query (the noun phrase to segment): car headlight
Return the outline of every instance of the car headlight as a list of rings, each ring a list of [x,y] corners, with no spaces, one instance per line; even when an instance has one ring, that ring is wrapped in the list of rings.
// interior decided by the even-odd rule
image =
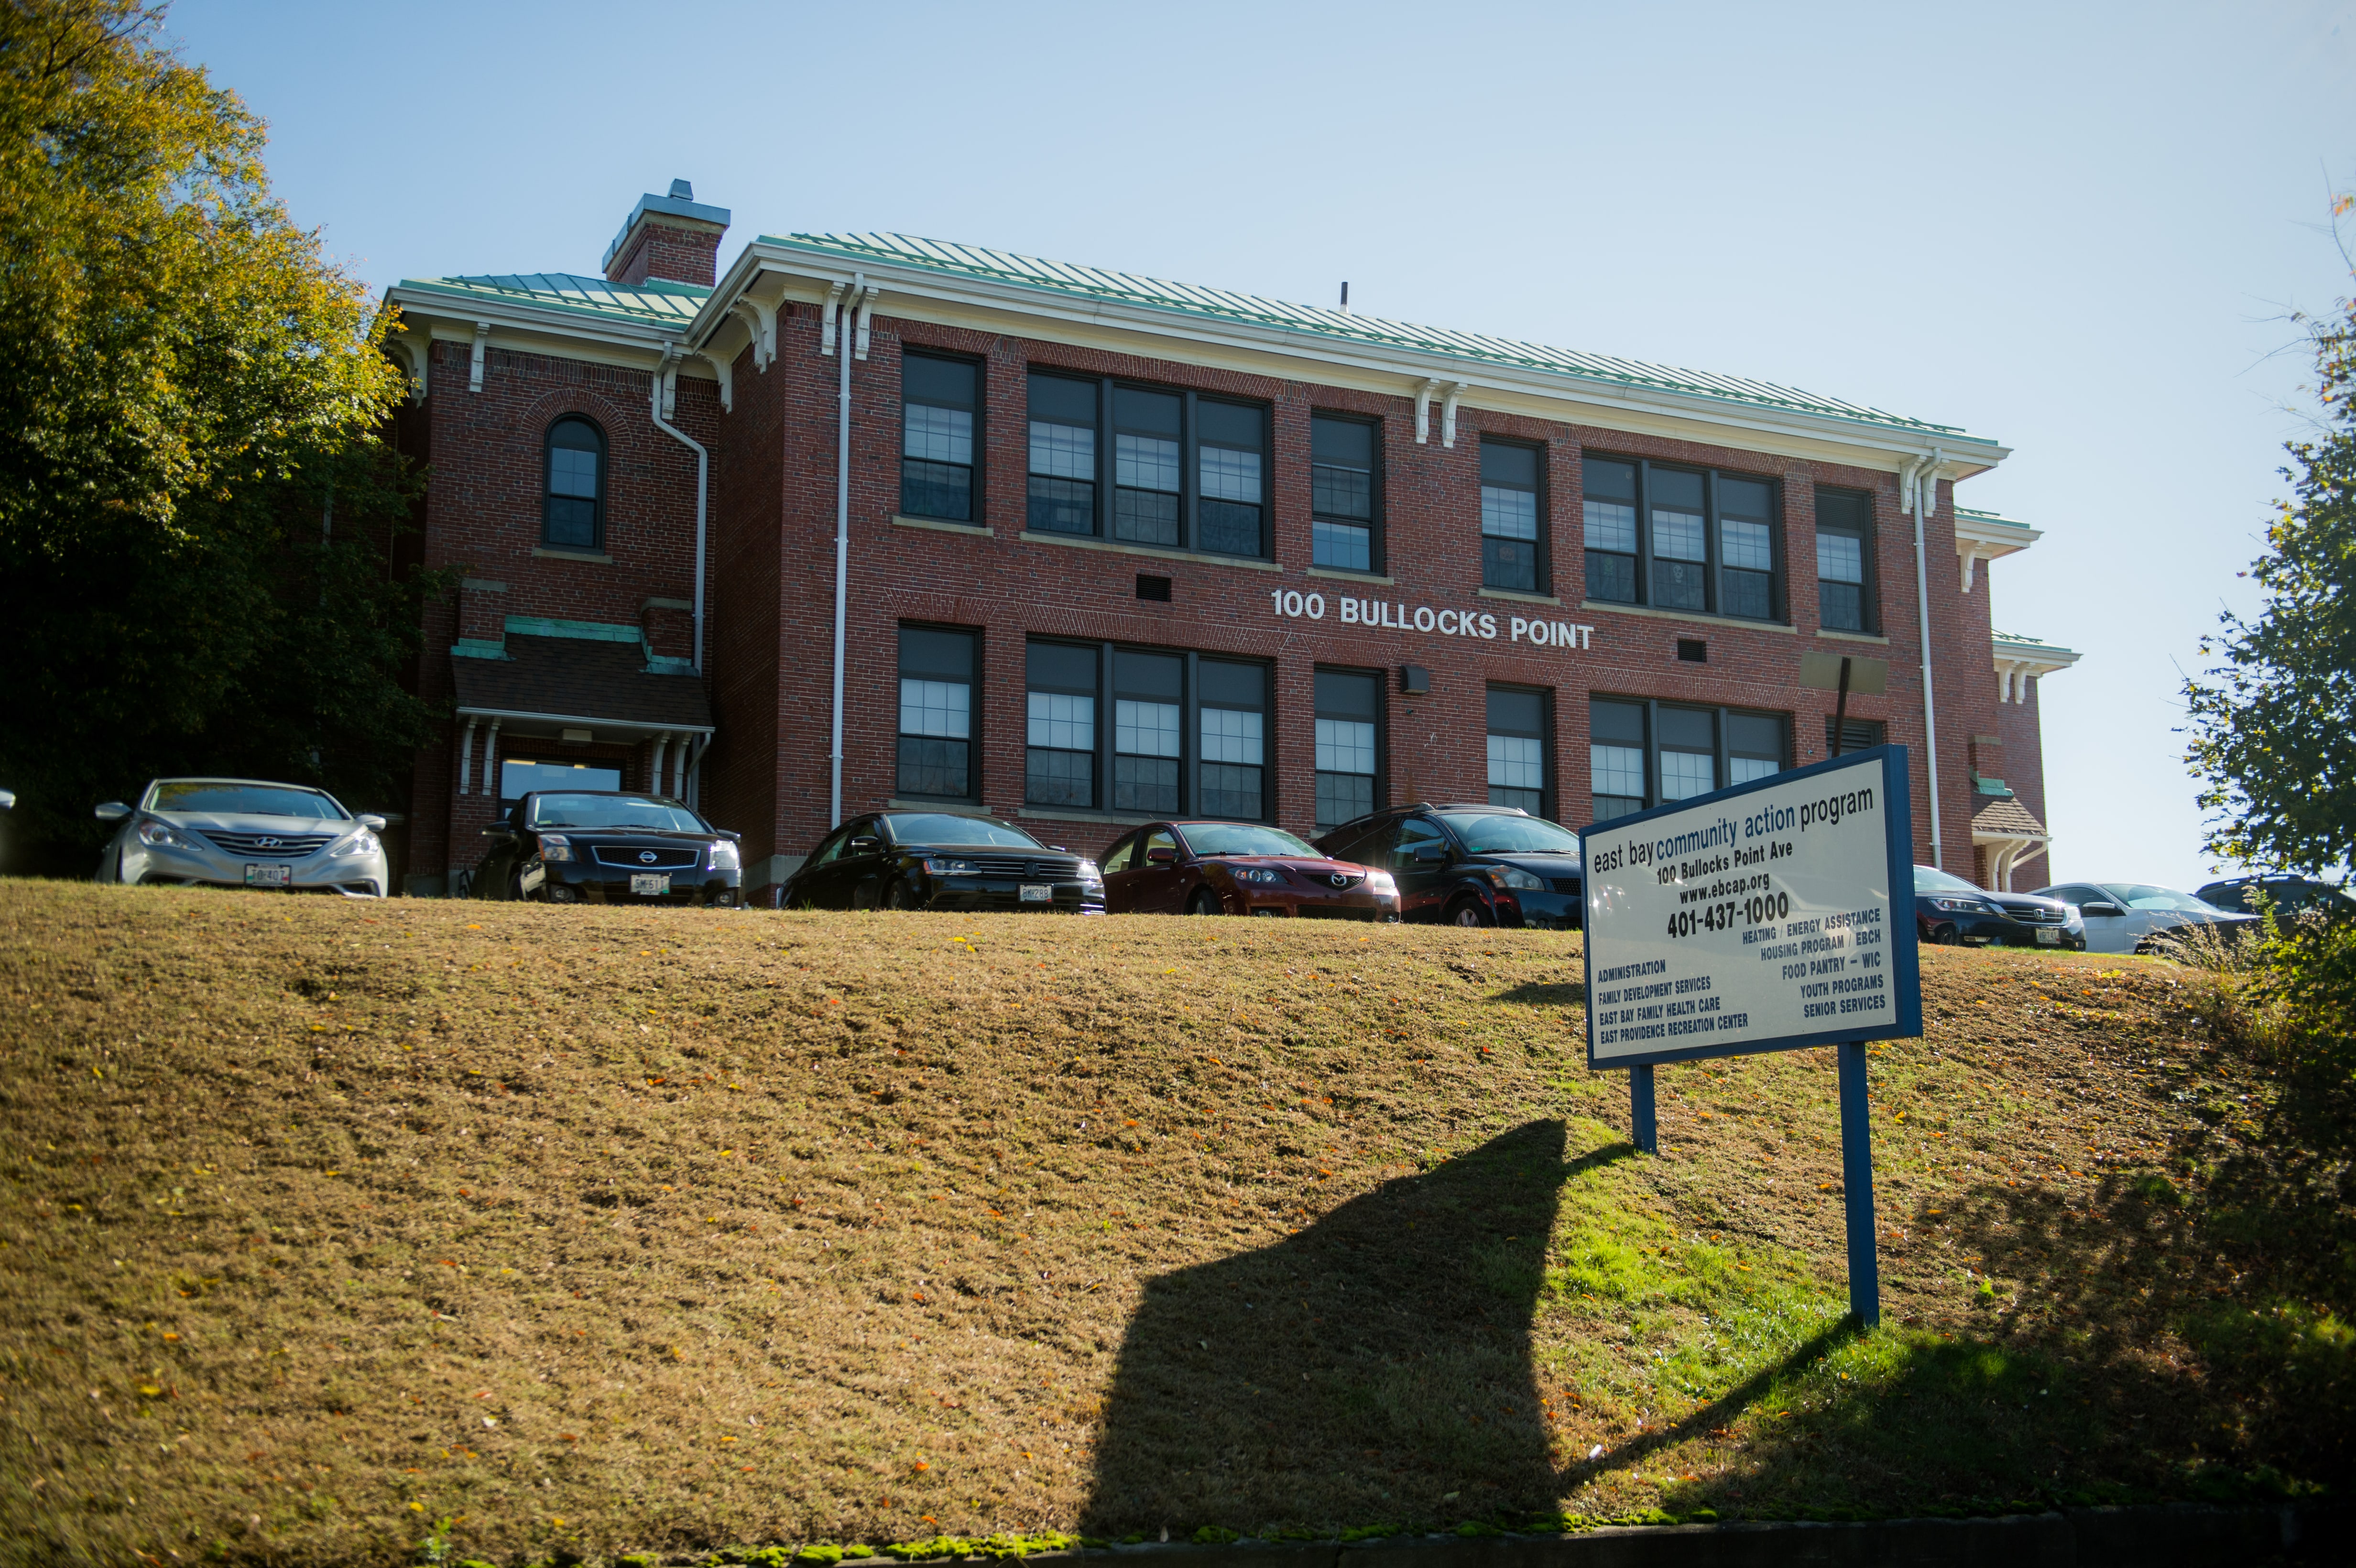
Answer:
[[[1280,871],[1271,868],[1252,867],[1233,869],[1233,874],[1238,881],[1252,883],[1279,883],[1283,880]]]
[[[1983,913],[1993,912],[1989,906],[1978,901],[1961,897],[1933,896],[1929,900],[1933,907],[1944,912]]]
[[[707,869],[713,870],[741,870],[742,866],[740,849],[734,841],[719,840],[712,844],[707,860]]]
[[[167,824],[156,819],[149,818],[141,820],[137,829],[137,837],[142,843],[150,847],[183,849],[192,849],[196,847]]]
[[[540,850],[541,860],[550,862],[573,860],[574,856],[567,836],[558,834],[541,835],[540,841]]]
[[[1093,860],[1082,859],[1077,866],[1077,876],[1082,882],[1101,882],[1100,868]]]
[[[1397,896],[1398,887],[1394,877],[1389,873],[1378,870],[1369,871],[1367,879],[1367,886],[1376,895]]]
[[[1508,866],[1494,869],[1491,874],[1494,883],[1500,887],[1523,891],[1546,891],[1547,884],[1544,879],[1521,869]]]
[[[922,863],[926,874],[938,877],[971,877],[980,874],[975,862],[964,859],[926,858]]]
[[[380,848],[380,841],[371,830],[362,827],[330,851],[330,858],[348,857],[373,854]]]

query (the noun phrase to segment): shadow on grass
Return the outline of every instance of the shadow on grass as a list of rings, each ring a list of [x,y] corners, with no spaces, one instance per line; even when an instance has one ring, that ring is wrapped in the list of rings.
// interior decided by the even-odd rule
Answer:
[[[1620,1144],[1565,1164],[1562,1123],[1528,1123],[1422,1175],[1390,1182],[1271,1247],[1150,1279],[1119,1352],[1082,1530],[1104,1537],[1211,1523],[1248,1531],[1549,1507],[1556,1475],[1533,1374],[1529,1330],[1562,1183],[1633,1151]]]
[[[1586,1001],[1585,987],[1581,982],[1560,983],[1525,982],[1492,995],[1491,1001],[1571,1009],[1583,1008]]]

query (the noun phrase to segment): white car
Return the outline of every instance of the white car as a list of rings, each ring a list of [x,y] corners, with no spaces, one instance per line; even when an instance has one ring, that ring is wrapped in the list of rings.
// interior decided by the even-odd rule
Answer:
[[[2057,884],[2037,891],[2036,896],[2061,900],[2077,908],[2083,919],[2087,952],[2130,955],[2149,950],[2156,940],[2175,930],[2195,924],[2221,927],[2222,935],[2259,923],[2254,916],[2221,910],[2190,894],[2160,886],[2135,883]]]
[[[154,780],[134,808],[113,801],[96,807],[97,817],[123,824],[102,855],[96,880],[102,882],[223,886],[337,893],[349,897],[384,897],[390,887],[389,863],[379,834],[386,823],[380,816],[351,814],[326,792],[295,784],[238,779],[181,778]]]

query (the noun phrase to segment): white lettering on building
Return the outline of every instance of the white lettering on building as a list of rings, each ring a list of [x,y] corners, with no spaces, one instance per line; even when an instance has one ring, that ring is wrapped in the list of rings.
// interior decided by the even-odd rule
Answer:
[[[1392,631],[1411,631],[1489,641],[1498,640],[1572,650],[1591,649],[1593,625],[1510,616],[1502,624],[1495,613],[1442,609],[1343,596],[1334,601],[1340,624]],[[1323,619],[1329,606],[1322,594],[1271,589],[1272,605],[1279,617]]]

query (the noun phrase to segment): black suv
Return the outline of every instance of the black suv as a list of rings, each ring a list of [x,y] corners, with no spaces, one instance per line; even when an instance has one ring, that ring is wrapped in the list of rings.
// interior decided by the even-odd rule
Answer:
[[[1401,920],[1571,931],[1582,925],[1582,864],[1578,836],[1552,822],[1505,805],[1416,804],[1376,812],[1345,824],[1315,841],[1326,856],[1388,871],[1398,882]]]
[[[2356,902],[2346,891],[2331,883],[2300,876],[2270,874],[2250,876],[2211,883],[2196,891],[2195,897],[2221,910],[2254,915],[2260,912],[2256,895],[2262,891],[2274,906],[2278,916],[2286,920],[2314,910],[2334,919],[2356,915]]]
[[[827,836],[776,895],[781,907],[861,910],[1033,910],[1099,914],[1105,912],[1105,887],[1096,862],[1043,846],[1022,829],[994,819],[937,812],[885,812],[856,817]]]

